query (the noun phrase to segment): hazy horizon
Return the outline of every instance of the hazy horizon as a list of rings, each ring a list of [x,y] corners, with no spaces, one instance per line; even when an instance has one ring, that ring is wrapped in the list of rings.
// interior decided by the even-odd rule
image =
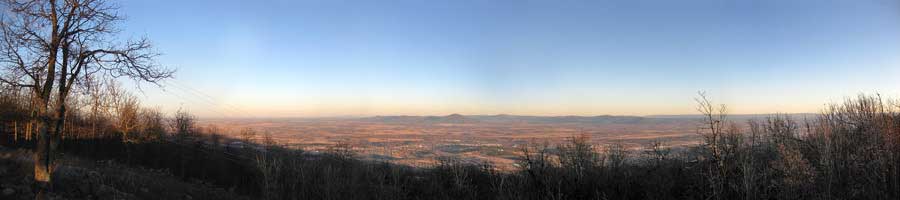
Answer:
[[[824,105],[863,93],[880,93],[888,97],[899,97],[900,71],[900,19],[896,3],[885,1],[773,1],[729,2],[698,0],[671,2],[629,1],[596,2],[516,1],[457,1],[443,2],[397,1],[388,4],[378,1],[270,1],[248,5],[240,1],[125,1],[120,3],[129,20],[122,23],[123,38],[148,36],[163,55],[157,59],[160,65],[178,68],[175,79],[163,82],[164,90],[144,83],[141,103],[170,113],[182,107],[202,117],[323,117],[346,116],[478,114],[546,115],[658,115],[695,113],[693,99],[698,91],[706,91],[715,102],[729,105],[731,113],[817,113]]]
[[[199,120],[212,119],[355,119],[379,117],[444,117],[453,115],[486,117],[493,116],[500,116],[504,115],[511,116],[536,117],[602,117],[606,116],[617,117],[637,117],[656,118],[679,117],[702,117],[702,115],[697,113],[681,114],[667,114],[645,115],[562,115],[526,115],[502,114],[474,114],[452,113],[440,115],[344,115],[322,116],[253,116],[239,117],[217,116],[202,118]],[[730,113],[726,116],[735,117],[758,116],[792,115],[814,115],[820,113]]]

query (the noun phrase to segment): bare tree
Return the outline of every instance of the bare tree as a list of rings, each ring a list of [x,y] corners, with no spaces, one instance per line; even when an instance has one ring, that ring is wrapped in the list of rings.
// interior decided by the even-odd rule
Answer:
[[[156,141],[162,138],[165,131],[164,124],[164,118],[162,112],[157,108],[150,109],[142,109],[140,116],[140,121],[144,140]]]
[[[34,157],[34,177],[38,186],[42,190],[49,186],[53,163],[52,154],[66,117],[66,101],[71,91],[91,76],[126,77],[136,80],[156,83],[163,79],[171,77],[174,71],[157,66],[153,61],[158,54],[151,51],[151,45],[147,39],[119,43],[114,39],[117,32],[116,24],[123,19],[117,12],[118,6],[105,0],[2,0],[2,7],[7,11],[0,21],[0,62],[6,74],[0,77],[0,83],[31,89],[34,97],[30,120],[36,125],[39,133]]]
[[[594,147],[590,142],[590,136],[586,134],[581,134],[576,136],[572,136],[569,142],[559,146],[559,159],[561,166],[575,173],[577,178],[582,178],[587,170],[592,170],[593,168],[602,164],[602,160],[601,156],[594,148]]]
[[[606,157],[608,161],[606,163],[610,168],[614,170],[618,170],[622,169],[625,165],[628,159],[629,153],[624,144],[620,142],[613,142],[615,143],[608,144],[605,150]]]
[[[175,135],[178,140],[183,142],[189,137],[195,135],[195,121],[196,117],[184,110],[179,109],[176,113],[174,118],[170,124],[171,127]]]
[[[720,199],[725,186],[726,164],[723,154],[723,143],[725,139],[727,112],[727,108],[724,104],[716,106],[709,100],[704,92],[698,92],[699,97],[694,100],[697,102],[697,111],[701,113],[702,117],[702,124],[698,131],[704,140],[704,146],[711,154],[713,165],[712,169],[709,170],[711,175],[709,178],[712,188],[712,196],[717,199]]]
[[[662,140],[656,139],[651,141],[647,145],[646,149],[644,153],[650,157],[652,162],[656,166],[662,165],[662,162],[668,159],[671,153],[671,148],[667,147],[665,143]]]
[[[253,138],[255,137],[256,133],[252,128],[245,128],[240,131],[240,139],[247,143],[250,143]]]
[[[517,163],[520,169],[526,176],[528,180],[532,183],[533,189],[538,190],[540,194],[548,194],[553,191],[549,188],[551,183],[548,174],[552,172],[553,164],[551,150],[549,142],[545,141],[542,142],[532,141],[531,144],[523,144],[520,149],[521,153],[520,159]]]
[[[139,103],[136,97],[126,93],[118,96],[119,97],[115,100],[116,122],[116,128],[120,131],[122,136],[122,140],[127,142],[135,140],[135,134],[139,129]]]

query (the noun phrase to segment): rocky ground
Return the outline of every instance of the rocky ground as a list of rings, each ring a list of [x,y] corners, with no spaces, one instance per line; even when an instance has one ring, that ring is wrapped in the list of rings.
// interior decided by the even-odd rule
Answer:
[[[47,195],[50,199],[208,199],[252,199],[249,197],[241,196],[222,188],[218,188],[199,180],[192,180],[186,181],[171,175],[169,172],[123,165],[110,161],[100,161],[84,160],[63,155],[53,175],[54,184],[53,191]],[[0,146],[0,199],[35,199],[35,192],[32,187],[34,181],[31,176],[31,153],[25,150],[13,150]]]

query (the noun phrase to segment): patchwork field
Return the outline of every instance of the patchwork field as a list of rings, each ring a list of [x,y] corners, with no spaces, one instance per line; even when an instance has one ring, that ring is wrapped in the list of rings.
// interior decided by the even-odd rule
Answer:
[[[375,117],[365,118],[285,118],[263,119],[208,119],[200,121],[199,125],[206,127],[213,126],[232,137],[238,137],[240,130],[249,128],[257,132],[254,140],[259,141],[267,134],[279,144],[308,151],[313,153],[326,151],[338,144],[351,148],[358,155],[364,158],[418,166],[432,165],[440,157],[457,157],[466,162],[478,162],[489,161],[501,169],[512,169],[523,144],[536,142],[561,143],[575,135],[584,134],[589,135],[593,143],[600,145],[614,143],[620,143],[631,149],[639,149],[654,140],[661,140],[668,146],[681,146],[694,144],[698,142],[697,130],[699,121],[695,118],[656,118],[609,116],[585,117],[539,117],[502,115],[476,116],[448,115],[427,117],[409,116]]]

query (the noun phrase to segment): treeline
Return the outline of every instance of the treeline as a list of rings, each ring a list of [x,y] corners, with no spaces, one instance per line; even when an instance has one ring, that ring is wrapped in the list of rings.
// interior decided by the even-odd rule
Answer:
[[[196,117],[185,111],[180,110],[172,115],[167,115],[156,108],[146,108],[141,106],[137,98],[111,82],[105,88],[89,88],[82,93],[72,96],[64,126],[55,145],[57,157],[72,155],[98,160],[112,160],[129,165],[167,171],[188,181],[211,183],[241,194],[257,194],[261,192],[257,182],[258,173],[246,151],[223,145],[238,140],[222,136],[215,128],[196,127]],[[37,140],[37,131],[35,123],[29,118],[31,98],[31,92],[13,87],[0,88],[0,145],[34,150]],[[69,186],[64,183],[53,183],[55,189],[64,190]]]
[[[696,146],[673,149],[663,141],[654,141],[640,148],[615,144],[593,145],[587,135],[574,136],[561,145],[537,142],[519,148],[518,170],[511,172],[499,171],[489,163],[471,164],[452,157],[439,159],[433,167],[421,168],[355,159],[349,146],[337,146],[327,154],[315,154],[280,147],[270,140],[255,140],[257,134],[252,130],[241,130],[237,138],[222,137],[217,128],[198,128],[190,114],[181,111],[169,117],[157,110],[141,108],[138,102],[114,87],[95,92],[101,95],[79,95],[79,105],[74,105],[59,146],[62,153],[104,160],[109,159],[136,166],[166,170],[187,180],[208,182],[235,192],[267,199],[895,199],[900,198],[900,105],[879,96],[865,95],[828,106],[815,119],[795,119],[778,114],[761,120],[729,121],[725,106],[714,105],[702,96],[698,100],[698,110],[705,116],[698,124],[698,133],[703,140]],[[30,131],[27,123],[28,97],[19,92],[6,87],[0,96],[3,145],[30,148]]]

